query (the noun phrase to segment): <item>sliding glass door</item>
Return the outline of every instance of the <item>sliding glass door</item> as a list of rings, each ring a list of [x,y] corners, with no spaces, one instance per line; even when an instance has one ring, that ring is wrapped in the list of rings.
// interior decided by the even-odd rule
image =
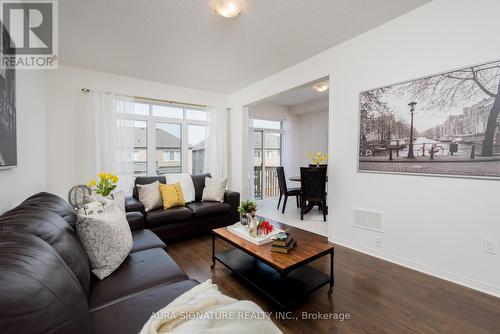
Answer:
[[[263,131],[254,130],[254,193],[255,199],[263,199],[263,193],[262,191],[263,187],[263,183],[262,172],[264,167],[263,162],[264,162],[262,153],[263,151],[262,145],[263,141]]]
[[[254,119],[254,137],[254,195],[256,199],[261,199],[269,197],[273,197],[279,195],[279,188],[276,173],[276,167],[281,166],[282,160],[281,156],[282,146],[281,122],[277,121],[273,121]]]

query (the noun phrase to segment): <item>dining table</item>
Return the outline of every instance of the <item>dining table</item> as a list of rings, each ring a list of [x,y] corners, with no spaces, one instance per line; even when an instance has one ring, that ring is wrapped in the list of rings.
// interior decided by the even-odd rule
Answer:
[[[292,181],[297,182],[301,182],[301,177],[299,176],[293,176],[289,177],[289,180]],[[326,182],[328,182],[328,175],[326,178]]]

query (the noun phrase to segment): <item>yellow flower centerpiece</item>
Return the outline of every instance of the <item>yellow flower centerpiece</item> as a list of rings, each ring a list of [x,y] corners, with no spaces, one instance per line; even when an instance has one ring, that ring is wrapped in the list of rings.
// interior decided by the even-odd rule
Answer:
[[[315,153],[310,153],[309,156],[310,161],[318,166],[328,161],[328,154],[326,153],[319,152]]]
[[[116,175],[109,173],[104,173],[104,172],[97,175],[99,182],[94,179],[90,180],[88,185],[94,193],[101,195],[104,197],[108,196],[117,186],[119,179]]]

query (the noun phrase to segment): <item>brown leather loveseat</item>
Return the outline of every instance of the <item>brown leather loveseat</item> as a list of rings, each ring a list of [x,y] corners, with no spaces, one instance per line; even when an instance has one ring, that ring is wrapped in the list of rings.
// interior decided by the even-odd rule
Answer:
[[[151,231],[143,229],[142,219],[130,219],[134,243],[132,251],[121,266],[110,276],[101,281],[91,274],[87,256],[75,232],[76,215],[69,204],[57,196],[46,193],[39,193],[25,200],[22,204],[0,216],[0,333],[73,333],[137,333],[152,314],[186,291],[197,285],[197,281],[190,279],[165,251],[165,244]]]

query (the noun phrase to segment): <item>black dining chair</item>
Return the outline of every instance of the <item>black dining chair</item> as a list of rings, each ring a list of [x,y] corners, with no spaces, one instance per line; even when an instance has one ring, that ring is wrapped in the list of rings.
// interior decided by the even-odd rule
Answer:
[[[309,168],[323,168],[325,169],[327,174],[326,180],[328,183],[328,168],[327,170],[328,164],[318,164],[320,165],[313,164],[309,164]]]
[[[309,164],[309,168],[323,168],[327,169],[327,166],[329,165],[325,164],[318,164],[320,165],[313,164]]]
[[[306,202],[309,202],[309,205],[318,204],[322,210],[323,214],[323,218],[326,223],[327,204],[326,201],[326,168],[308,167],[300,167],[301,179],[301,220],[303,220],[304,215],[306,206]]]
[[[279,209],[282,197],[284,196],[284,200],[283,204],[282,213],[284,213],[286,208],[287,200],[289,196],[295,196],[296,198],[297,207],[299,207],[299,205],[301,194],[301,189],[299,188],[289,188],[287,187],[284,169],[282,166],[276,168],[277,175],[280,193],[279,198],[277,209]]]

